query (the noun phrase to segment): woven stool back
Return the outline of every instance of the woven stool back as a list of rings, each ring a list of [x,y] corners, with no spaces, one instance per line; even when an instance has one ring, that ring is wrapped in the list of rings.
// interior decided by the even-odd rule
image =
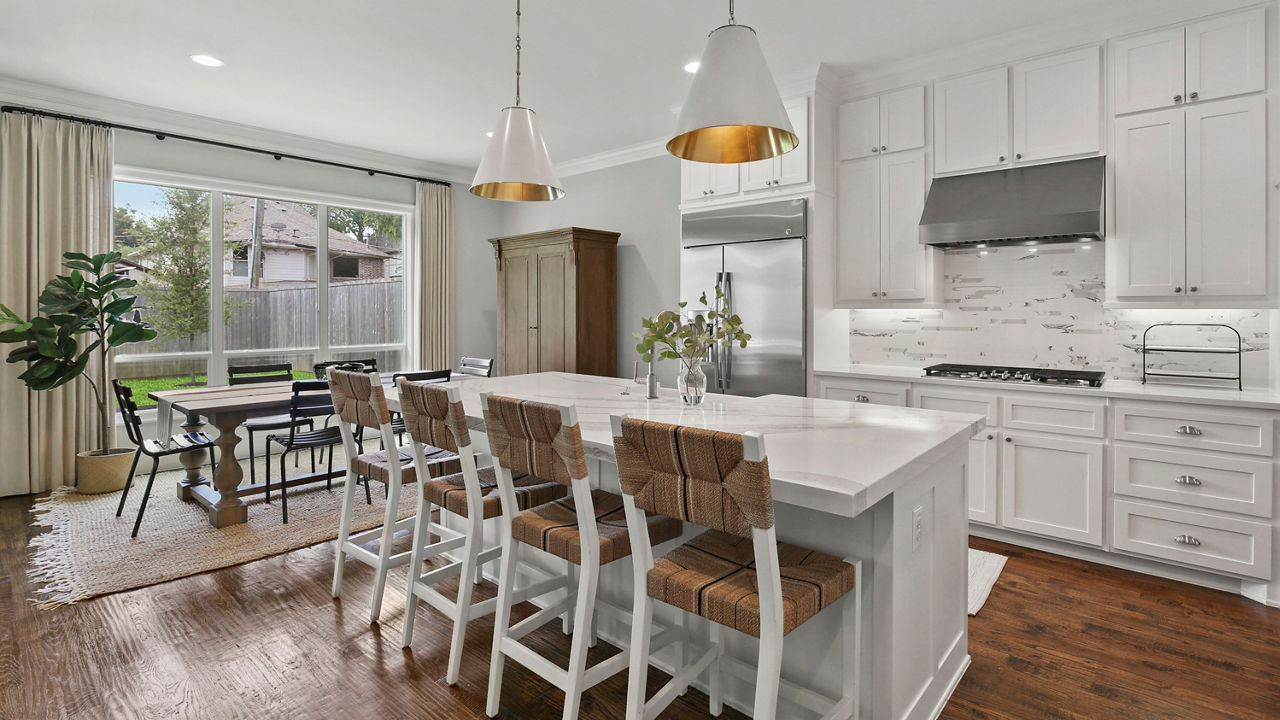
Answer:
[[[492,395],[487,397],[484,410],[486,431],[489,441],[491,453],[503,468],[569,486],[572,480],[587,478],[587,470],[580,429],[576,422],[570,426],[563,421],[567,414],[561,406]]]
[[[406,428],[413,440],[424,445],[433,446],[457,453],[460,447],[471,445],[470,437],[461,401],[457,397],[457,388],[443,388],[435,385],[410,381],[402,376],[397,383],[402,413]]]
[[[633,496],[639,508],[739,536],[750,537],[752,528],[766,530],[774,525],[774,513],[767,458],[756,461],[744,459],[743,436],[736,434],[628,418],[622,418],[620,437],[614,437],[615,453],[623,493]]]
[[[391,422],[385,394],[376,374],[355,372],[332,369],[327,373],[335,411],[344,422],[376,429]]]

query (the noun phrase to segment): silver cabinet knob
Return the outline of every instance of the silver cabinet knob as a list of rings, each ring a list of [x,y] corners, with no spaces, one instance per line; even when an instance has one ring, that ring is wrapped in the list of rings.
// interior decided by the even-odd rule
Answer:
[[[1016,153],[1015,155],[1015,159],[1019,160],[1022,159],[1023,155],[1020,153]]]
[[[884,152],[885,151],[888,149],[886,145],[881,145],[880,147],[880,151]]]
[[[871,297],[878,297],[879,295],[879,293],[873,291],[871,295],[873,296]]]
[[[887,291],[881,291],[880,296],[883,297],[887,297]]]
[[[707,191],[709,194],[713,194],[715,193],[714,189],[711,189]]]
[[[1013,442],[1013,438],[1011,437],[1006,437],[1005,440],[1006,443],[1011,443]]]
[[[1174,100],[1175,104],[1180,104],[1183,100],[1183,96],[1179,94],[1174,96]]]
[[[1193,425],[1188,424],[1177,427],[1175,431],[1177,434],[1191,436],[1200,436],[1204,433],[1199,428]]]
[[[1198,291],[1198,287],[1196,286],[1189,286],[1189,291],[1193,293]]]
[[[988,440],[993,440],[995,436],[993,435],[995,434],[988,434],[986,438]]]
[[[1193,486],[1202,486],[1202,481],[1198,478],[1192,475],[1182,474],[1184,475],[1179,475],[1174,478],[1175,483],[1182,485]]]
[[[871,149],[872,154],[873,153],[877,153],[879,152],[879,148],[875,146],[874,145]]]
[[[869,397],[865,395],[860,394],[855,397],[855,402],[862,403],[869,403],[870,401]]]
[[[1177,293],[1182,293],[1183,289],[1181,286],[1179,286],[1174,288],[1174,292]]]
[[[1198,96],[1199,98],[1198,92],[1194,91],[1189,94],[1189,99],[1195,101],[1193,100],[1198,100]]]
[[[707,195],[709,191],[707,190],[703,190],[702,193],[703,197]]]
[[[1173,540],[1178,543],[1190,546],[1201,546],[1201,541],[1195,537],[1189,534],[1179,534],[1174,537]]]
[[[1006,156],[1002,155],[1000,156],[999,157],[999,162],[1005,162],[1006,160]]]

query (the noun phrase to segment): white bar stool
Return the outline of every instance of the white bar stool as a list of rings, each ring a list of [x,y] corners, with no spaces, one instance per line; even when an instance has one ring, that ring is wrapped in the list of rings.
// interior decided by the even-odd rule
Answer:
[[[741,435],[613,416],[611,420],[616,457],[633,552],[635,591],[626,714],[627,720],[655,718],[706,669],[712,716],[722,711],[722,671],[726,669],[756,683],[753,717],[757,720],[775,719],[780,692],[827,720],[857,718],[859,698],[861,604],[858,586],[862,564],[777,541],[768,469],[762,437],[751,433]],[[780,678],[784,636],[844,596],[842,625],[843,695],[834,700]],[[711,621],[710,644],[693,660],[687,652],[671,680],[651,698],[645,700],[654,599]],[[645,510],[711,528],[655,560],[648,539],[650,522]],[[722,625],[759,638],[759,659],[755,670],[724,655]]]

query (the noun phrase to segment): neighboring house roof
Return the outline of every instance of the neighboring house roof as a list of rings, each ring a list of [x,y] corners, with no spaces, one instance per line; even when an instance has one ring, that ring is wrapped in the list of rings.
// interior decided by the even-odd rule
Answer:
[[[273,200],[263,200],[264,216],[262,226],[262,235],[264,246],[284,249],[295,248],[315,251],[316,247],[315,231],[317,223],[316,218],[308,213],[300,205]],[[225,224],[225,241],[247,243],[251,240],[254,218],[254,202],[249,198],[229,198],[224,212]],[[382,259],[392,258],[392,254],[373,246],[357,241],[350,236],[328,227],[328,251],[330,256],[358,256]]]

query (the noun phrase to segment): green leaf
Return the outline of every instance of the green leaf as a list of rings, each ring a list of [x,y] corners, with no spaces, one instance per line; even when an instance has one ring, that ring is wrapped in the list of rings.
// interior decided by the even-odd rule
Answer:
[[[66,267],[89,272],[94,272],[95,268],[90,262],[81,260],[70,260],[63,263]]]

